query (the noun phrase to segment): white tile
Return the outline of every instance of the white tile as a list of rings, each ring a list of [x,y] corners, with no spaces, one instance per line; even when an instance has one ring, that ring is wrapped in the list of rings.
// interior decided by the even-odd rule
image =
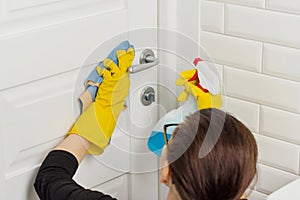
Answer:
[[[300,83],[281,79],[260,74],[232,68],[228,67],[224,67],[224,85],[226,92],[226,94],[230,96],[265,105],[267,105],[289,111],[296,112],[300,113]]]
[[[298,179],[296,180],[276,191],[269,196],[268,195],[268,200],[280,200],[284,199],[295,200],[299,200],[300,198],[300,189],[299,191],[300,185],[300,179]]]
[[[214,62],[214,66],[215,66],[221,80],[223,81],[223,66],[218,64],[215,64]]]
[[[256,7],[263,8],[265,7],[265,0],[241,0],[243,1],[239,0],[228,0],[229,3],[234,3],[243,5]]]
[[[298,173],[299,157],[299,146],[268,137],[260,135],[257,136],[257,141],[259,149],[259,156],[258,160],[262,163],[280,169],[296,174]]]
[[[205,32],[201,32],[200,39],[200,46],[204,48],[213,61],[222,64],[233,66],[238,68],[245,69],[253,71],[260,71],[261,67],[262,51],[262,43],[254,41],[246,40],[214,33]]]
[[[232,114],[244,123],[251,131],[258,132],[259,130],[259,105],[245,101],[239,100],[234,98],[226,97],[225,103],[225,107],[226,111]]]
[[[293,143],[300,145],[300,115],[288,112],[263,106],[262,105],[261,112],[261,120],[260,125],[261,123],[260,129],[261,127],[260,133],[266,135]]]
[[[267,194],[269,194],[275,191],[298,178],[299,177],[290,173],[273,168],[259,163],[258,168],[258,179],[256,187],[257,191]]]
[[[287,12],[291,13],[300,14],[300,1],[298,0],[267,0],[266,3],[266,8],[268,9],[280,11]]]
[[[185,1],[176,1],[177,7],[177,11],[176,16],[177,25],[176,29],[178,32],[183,34],[191,38],[196,41],[199,39],[200,21],[200,11],[199,13],[200,5],[200,1],[198,0],[189,0],[188,3]],[[136,12],[136,6],[134,6],[134,8],[133,12]],[[145,27],[144,23],[141,28]],[[143,6],[139,7],[142,8],[146,8]],[[144,1],[138,0],[135,1],[139,1],[143,2]],[[154,24],[156,28],[156,26],[158,25]],[[175,1],[172,1],[173,4]]]
[[[224,33],[224,4],[222,3],[206,1],[202,1],[201,8],[201,26],[203,30],[211,31],[215,32]]]
[[[264,10],[260,9],[250,8],[232,5],[226,5],[225,8],[225,33],[236,36],[269,42],[297,48],[300,48],[300,25],[300,16],[293,15]]]
[[[247,194],[247,199],[250,200],[266,200],[268,195],[267,195],[263,193],[258,192],[254,190],[252,191],[248,191]]]
[[[300,81],[300,50],[292,48],[284,47],[276,45],[268,44],[264,44],[263,63],[263,71],[264,73],[272,75],[289,79],[297,81]]]
[[[263,8],[265,5],[265,0],[214,0],[212,1],[217,1],[222,2],[235,4],[249,6]]]
[[[210,62],[206,62],[211,66],[209,67],[214,67],[215,71],[217,72],[219,77],[220,77],[221,80],[223,80],[223,65],[218,64]]]
[[[257,183],[257,176],[255,176],[252,181],[248,187],[248,189],[246,190],[246,195],[249,196],[248,193],[250,191],[247,191],[248,190],[252,191],[253,189],[254,191]],[[256,138],[257,134],[253,133],[253,134],[256,140]]]

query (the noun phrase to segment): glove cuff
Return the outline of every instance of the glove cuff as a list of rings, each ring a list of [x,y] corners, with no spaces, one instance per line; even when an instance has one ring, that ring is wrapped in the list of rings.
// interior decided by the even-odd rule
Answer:
[[[71,129],[67,134],[68,135],[72,134],[76,134],[82,137],[91,143],[91,145],[87,152],[90,154],[97,155],[101,154],[108,145],[110,138],[107,137],[102,128],[96,113],[95,106],[93,102],[82,114],[75,123]]]

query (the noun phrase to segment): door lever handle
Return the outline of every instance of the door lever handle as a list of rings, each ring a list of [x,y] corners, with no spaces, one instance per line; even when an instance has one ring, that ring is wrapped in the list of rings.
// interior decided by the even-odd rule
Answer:
[[[150,49],[146,49],[141,53],[139,61],[140,63],[141,64],[133,65],[129,68],[129,72],[132,73],[136,73],[150,68],[157,65],[158,64],[158,60],[155,56],[153,51]]]

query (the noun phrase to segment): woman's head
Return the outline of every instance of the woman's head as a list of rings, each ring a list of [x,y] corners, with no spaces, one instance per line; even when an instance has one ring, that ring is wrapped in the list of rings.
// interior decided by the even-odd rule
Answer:
[[[169,178],[175,186],[181,198],[190,200],[194,199],[209,200],[230,200],[239,199],[243,194],[252,181],[256,174],[257,150],[257,146],[254,138],[249,129],[234,117],[220,110],[214,109],[205,109],[196,112],[190,116],[174,130],[172,138],[164,152],[169,165],[162,175],[161,179],[164,183]]]

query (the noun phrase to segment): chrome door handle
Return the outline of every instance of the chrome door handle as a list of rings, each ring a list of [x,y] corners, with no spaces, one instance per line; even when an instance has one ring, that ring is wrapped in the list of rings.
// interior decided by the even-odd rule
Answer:
[[[140,63],[141,64],[133,65],[129,68],[129,72],[132,73],[136,73],[150,68],[157,65],[158,64],[158,60],[155,56],[153,51],[150,49],[146,49],[141,53],[139,61]]]

